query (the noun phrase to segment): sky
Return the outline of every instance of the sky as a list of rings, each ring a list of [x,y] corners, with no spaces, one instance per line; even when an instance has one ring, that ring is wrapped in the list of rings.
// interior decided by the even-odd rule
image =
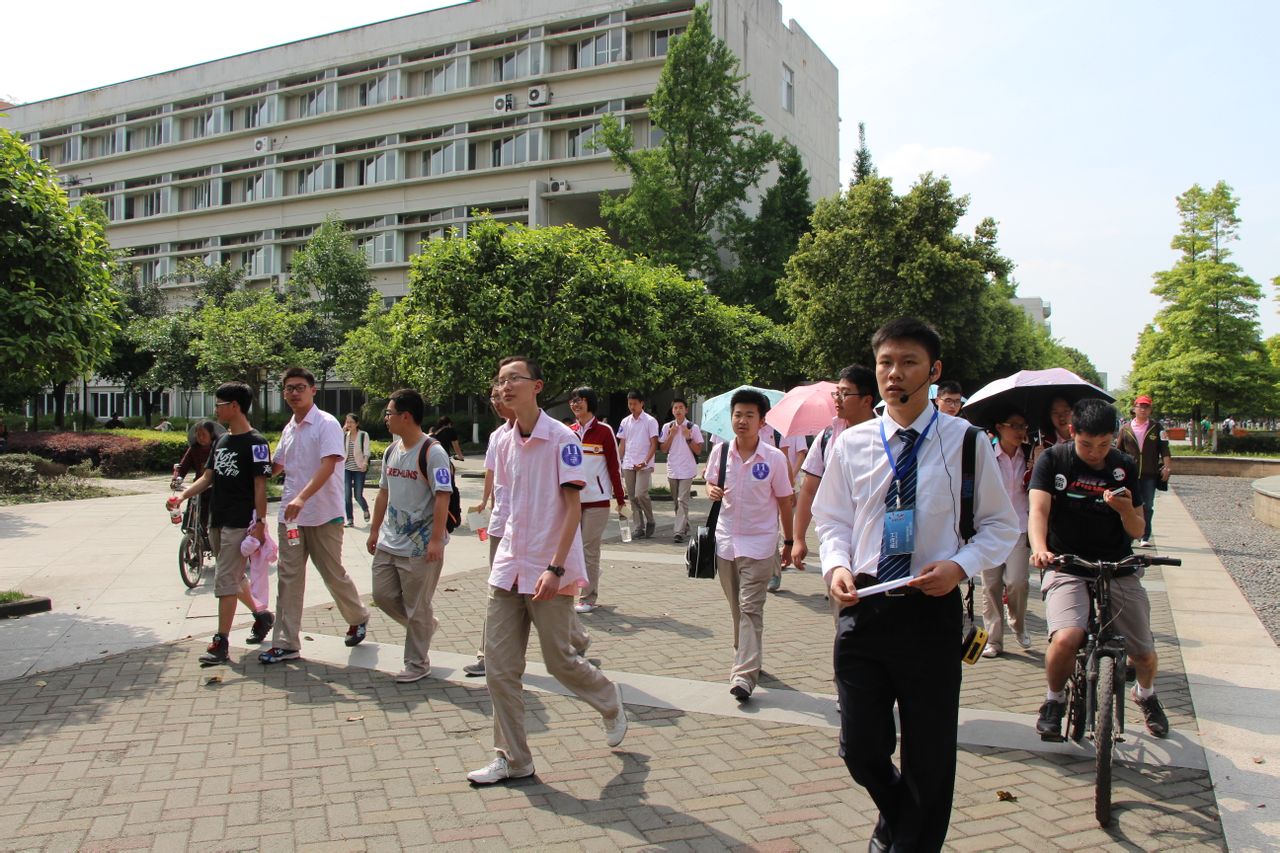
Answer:
[[[1178,228],[1175,198],[1196,182],[1206,187],[1225,179],[1240,199],[1241,226],[1234,259],[1267,293],[1259,311],[1264,337],[1280,332],[1273,280],[1280,272],[1280,173],[1272,152],[1280,135],[1280,55],[1269,42],[1280,27],[1280,5],[1247,0],[1036,3],[1015,0],[782,0],[783,20],[796,20],[839,69],[842,179],[847,182],[861,120],[877,167],[903,193],[924,170],[947,175],[956,193],[971,197],[966,230],[988,215],[1000,222],[1000,248],[1015,264],[1020,296],[1041,296],[1052,304],[1053,335],[1087,353],[1115,388],[1128,372],[1138,335],[1159,308],[1150,277],[1177,260],[1168,243]],[[0,97],[17,103],[43,99],[439,6],[450,2],[384,0],[373,7],[322,0],[301,4],[221,0],[214,15],[204,5],[143,0],[106,4],[73,0],[74,14],[52,18],[38,3],[17,4],[4,15],[9,38],[0,54]]]

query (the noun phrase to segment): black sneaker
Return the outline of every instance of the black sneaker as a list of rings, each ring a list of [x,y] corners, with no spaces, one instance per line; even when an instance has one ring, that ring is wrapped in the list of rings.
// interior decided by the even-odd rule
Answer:
[[[1061,742],[1063,738],[1061,733],[1062,721],[1067,707],[1064,702],[1048,699],[1040,707],[1036,728],[1042,740],[1052,742]]]
[[[633,535],[633,539],[642,539],[647,538],[646,527],[642,524],[638,524]]]
[[[647,522],[645,529],[645,534],[646,538],[650,538],[654,536],[656,526],[656,522]]]
[[[274,624],[274,614],[269,610],[265,610],[254,614],[254,623],[250,633],[246,639],[247,644],[260,644],[265,641]]]
[[[202,666],[209,666],[227,663],[229,659],[229,642],[223,634],[215,634],[205,653],[200,656],[198,660]]]
[[[367,622],[350,626],[345,639],[345,645],[349,647],[353,647],[361,643],[366,638]]]
[[[681,534],[675,534],[673,537],[673,542],[676,544],[681,544],[685,542],[685,537]]]
[[[1145,699],[1138,698],[1136,691],[1131,694],[1133,700],[1142,712],[1147,729],[1154,736],[1158,738],[1165,738],[1169,731],[1169,725],[1167,717],[1155,693]]]
[[[486,675],[485,666],[485,662],[482,657],[474,663],[466,665],[462,668],[464,673],[468,677],[482,677]]]

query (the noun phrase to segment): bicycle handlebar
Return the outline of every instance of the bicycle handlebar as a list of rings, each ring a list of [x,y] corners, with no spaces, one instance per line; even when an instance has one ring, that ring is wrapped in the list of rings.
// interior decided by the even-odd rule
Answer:
[[[1097,570],[1104,564],[1119,568],[1159,565],[1182,566],[1182,560],[1178,558],[1141,554],[1134,554],[1117,561],[1092,561],[1070,554],[1062,554],[1054,557],[1050,564],[1056,566],[1075,566]]]

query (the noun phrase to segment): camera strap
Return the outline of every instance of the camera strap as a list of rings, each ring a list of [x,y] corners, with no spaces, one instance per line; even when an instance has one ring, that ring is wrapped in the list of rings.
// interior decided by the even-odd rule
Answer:
[[[716,528],[721,504],[721,500],[713,501],[707,520],[707,527],[714,536]],[[728,446],[727,442],[722,445],[723,449],[721,463],[716,484],[719,488],[723,489],[726,477]]]

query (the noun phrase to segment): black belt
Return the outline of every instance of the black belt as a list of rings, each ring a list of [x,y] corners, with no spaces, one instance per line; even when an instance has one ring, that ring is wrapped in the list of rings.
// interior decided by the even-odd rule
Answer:
[[[903,586],[880,594],[888,598],[896,598],[922,594],[918,588],[911,586]],[[881,583],[877,577],[866,573],[860,573],[854,576],[854,583],[855,589],[861,589]]]

